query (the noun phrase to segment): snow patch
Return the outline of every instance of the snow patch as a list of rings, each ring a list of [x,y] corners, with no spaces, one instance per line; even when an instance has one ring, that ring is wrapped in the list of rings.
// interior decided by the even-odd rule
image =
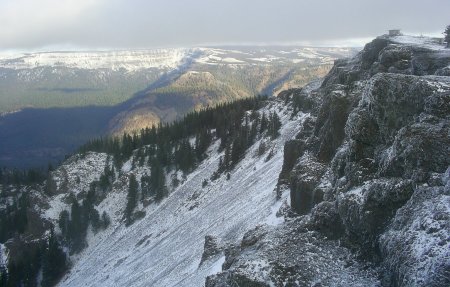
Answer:
[[[208,276],[216,274],[222,271],[222,266],[225,261],[225,255],[223,255],[216,261],[212,264],[209,270]]]
[[[0,243],[0,271],[3,267],[4,268],[6,269],[8,265],[8,255],[9,253],[7,247],[3,244]]]

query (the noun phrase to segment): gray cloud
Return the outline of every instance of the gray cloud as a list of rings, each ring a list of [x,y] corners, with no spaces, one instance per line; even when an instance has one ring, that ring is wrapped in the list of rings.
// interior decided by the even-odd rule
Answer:
[[[349,43],[348,39],[369,38],[385,33],[388,28],[400,28],[406,32],[420,34],[439,33],[449,22],[450,1],[446,0],[311,0],[274,0],[270,1],[256,0],[145,0],[0,0],[0,50],[11,49],[41,49],[45,47],[114,48],[138,48],[168,46],[187,46],[204,44],[239,43],[300,43],[314,45],[338,43]]]

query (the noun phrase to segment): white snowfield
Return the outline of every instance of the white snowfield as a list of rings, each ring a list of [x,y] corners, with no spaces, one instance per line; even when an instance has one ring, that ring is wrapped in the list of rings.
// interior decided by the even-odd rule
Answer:
[[[141,50],[119,51],[80,52],[52,52],[30,53],[4,57],[0,57],[0,67],[14,69],[29,69],[46,66],[55,67],[64,67],[84,69],[108,69],[117,70],[124,69],[130,71],[151,68],[175,68],[179,66],[187,56],[188,56],[194,51],[189,49],[159,49],[155,50]]]
[[[415,46],[422,47],[434,50],[443,50],[447,48],[445,46],[442,42],[441,44],[438,38],[434,38],[418,36],[402,35],[404,36],[400,36],[390,37],[389,39],[397,43],[402,44],[406,44]]]
[[[61,281],[59,286],[180,286],[203,286],[207,276],[221,271],[221,263],[225,260],[222,253],[199,265],[203,251],[205,235],[214,235],[224,242],[235,242],[241,239],[245,232],[260,224],[276,225],[283,222],[283,218],[276,218],[275,214],[282,202],[276,200],[275,189],[283,161],[283,148],[285,141],[294,138],[298,128],[307,115],[301,114],[291,119],[291,112],[282,101],[275,101],[263,109],[267,115],[272,111],[277,111],[282,121],[281,136],[272,142],[264,155],[257,157],[260,140],[251,147],[246,156],[231,173],[231,179],[227,180],[225,174],[202,189],[202,180],[209,179],[217,167],[221,154],[217,152],[219,142],[214,143],[209,151],[209,157],[177,188],[159,204],[152,204],[145,208],[146,216],[127,228],[122,220],[126,199],[126,189],[115,190],[97,207],[101,213],[105,209],[112,219],[110,227],[94,236],[88,235],[88,247],[77,256],[72,257],[73,266],[70,272]],[[274,156],[266,161],[268,154],[272,148]]]

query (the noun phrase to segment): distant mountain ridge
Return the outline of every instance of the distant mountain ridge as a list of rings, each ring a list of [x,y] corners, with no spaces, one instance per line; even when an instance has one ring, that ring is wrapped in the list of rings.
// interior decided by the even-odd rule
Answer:
[[[25,69],[31,69],[45,66],[56,67],[62,67],[84,69],[108,69],[117,70],[124,69],[128,71],[133,71],[141,69],[156,68],[175,68],[180,65],[184,58],[189,56],[194,51],[190,49],[157,49],[155,50],[103,51],[57,52],[39,52],[5,56],[0,56],[0,67],[18,70]]]
[[[0,166],[26,166],[47,165],[47,161],[56,162],[89,139],[109,134],[121,135],[124,131],[133,132],[160,122],[171,122],[192,110],[259,94],[276,94],[282,89],[300,87],[310,81],[324,76],[331,67],[335,59],[351,55],[356,51],[351,48],[260,47],[215,47],[211,48],[171,49],[93,52],[50,52],[0,56],[0,138],[5,139],[0,147]]]

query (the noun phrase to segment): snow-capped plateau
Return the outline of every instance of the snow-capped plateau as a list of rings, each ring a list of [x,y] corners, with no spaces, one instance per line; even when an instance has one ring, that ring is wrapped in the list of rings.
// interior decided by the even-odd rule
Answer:
[[[279,62],[296,63],[307,60],[313,60],[331,64],[336,58],[350,56],[356,51],[351,48],[333,48],[283,47],[268,48],[258,47],[218,48],[205,48],[182,48],[114,51],[58,52],[40,52],[17,54],[0,54],[0,68],[4,68],[17,70],[24,69],[31,69],[41,67],[62,67],[82,69],[104,69],[134,71],[151,68],[166,69],[174,69],[192,60],[198,64],[216,65],[220,64],[243,65]]]
[[[168,68],[173,69],[182,64],[185,58],[190,56],[195,51],[190,49],[157,49],[155,50],[141,50],[119,51],[81,52],[53,52],[27,53],[19,55],[12,55],[0,57],[0,67],[12,69],[29,69],[48,66],[55,67],[63,67],[83,69],[105,69],[118,70],[123,69],[128,71],[132,71],[151,68]]]
[[[281,64],[285,65],[302,63],[327,64],[332,64],[337,58],[348,57],[352,56],[358,50],[353,48],[301,47],[242,47],[234,48],[200,48],[201,54],[195,61],[200,64],[213,65],[233,65],[237,66],[244,65]]]

